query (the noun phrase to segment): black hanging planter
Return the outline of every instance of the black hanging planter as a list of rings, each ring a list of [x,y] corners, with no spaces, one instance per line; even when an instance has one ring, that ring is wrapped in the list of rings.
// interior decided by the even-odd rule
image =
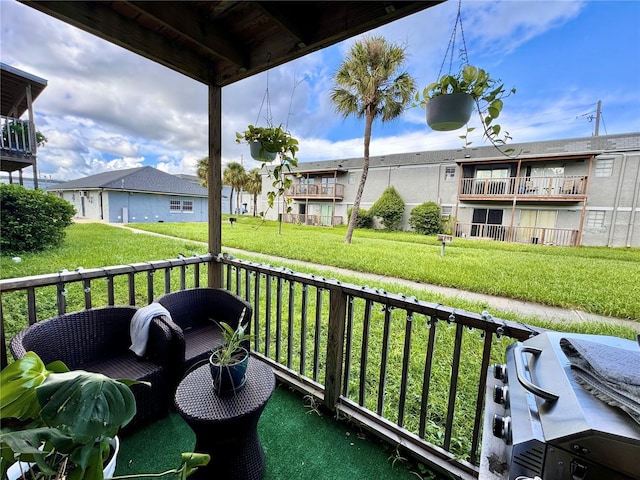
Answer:
[[[276,157],[277,153],[267,151],[263,146],[262,142],[256,141],[250,142],[250,150],[252,158],[259,161],[269,162],[273,161]]]
[[[469,120],[474,107],[474,100],[471,95],[464,93],[452,93],[432,97],[426,104],[426,113],[427,123],[433,130],[440,131],[448,131],[457,130],[467,124]]]

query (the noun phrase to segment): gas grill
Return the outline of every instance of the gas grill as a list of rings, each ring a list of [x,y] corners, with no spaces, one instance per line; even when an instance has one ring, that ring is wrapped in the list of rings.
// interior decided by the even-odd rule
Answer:
[[[487,379],[487,387],[480,478],[490,480],[522,480],[529,479],[552,480],[640,480],[640,425],[630,414],[618,407],[610,405],[589,391],[577,381],[569,359],[561,347],[561,343],[587,341],[613,351],[640,352],[638,342],[607,336],[570,334],[561,332],[546,332],[526,340],[509,345],[506,352],[506,363],[492,366]],[[640,362],[622,367],[629,372],[640,372]]]

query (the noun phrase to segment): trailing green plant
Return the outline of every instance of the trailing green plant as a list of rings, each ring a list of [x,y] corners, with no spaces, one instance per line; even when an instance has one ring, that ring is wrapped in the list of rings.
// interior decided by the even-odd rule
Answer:
[[[507,89],[502,81],[494,78],[485,70],[471,65],[466,65],[457,73],[444,75],[438,80],[430,84],[421,91],[417,92],[415,96],[416,103],[423,108],[426,108],[428,102],[435,97],[442,95],[454,93],[462,93],[469,94],[473,99],[476,105],[477,111],[481,119],[485,137],[495,146],[503,146],[511,137],[507,131],[503,132],[500,124],[495,123],[504,106],[503,99],[517,92],[515,88]],[[467,127],[465,135],[460,136],[465,142],[465,148],[473,144],[468,139],[468,134],[473,131],[474,127]],[[508,148],[505,152],[514,151]]]
[[[26,462],[22,478],[85,480],[103,480],[103,463],[110,452],[109,439],[114,437],[122,426],[127,425],[136,413],[136,403],[129,386],[140,382],[113,379],[101,374],[79,370],[70,371],[63,362],[58,361],[45,365],[36,353],[28,352],[24,357],[10,364],[0,372],[0,420],[2,418],[0,476],[5,479],[8,468],[17,461]],[[183,454],[181,466],[169,472],[184,480],[196,467],[208,464],[209,456],[201,454]]]
[[[283,129],[281,125],[277,127],[257,127],[249,124],[247,128],[243,133],[236,132],[236,143],[240,144],[244,142],[250,145],[252,142],[260,142],[262,145],[262,149],[266,152],[280,154],[294,159],[298,150],[298,141],[287,131]]]
[[[436,202],[426,202],[415,207],[411,211],[410,216],[408,221],[413,230],[424,235],[434,235],[442,232],[441,208]]]
[[[222,366],[227,366],[237,361],[239,357],[246,354],[246,349],[243,347],[253,336],[245,331],[249,323],[242,324],[247,308],[243,308],[237,328],[233,329],[230,325],[224,322],[220,322],[220,326],[222,330],[223,342],[222,346],[213,350],[212,359],[218,364]]]
[[[369,210],[369,214],[380,217],[383,224],[388,230],[394,230],[401,221],[404,215],[405,205],[403,200],[399,194],[393,186],[386,189],[381,196],[372,206]]]
[[[70,203],[54,195],[48,194],[42,190],[29,190],[20,185],[0,184],[0,246],[0,250],[3,255],[11,255],[26,252],[35,252],[60,245],[64,239],[66,227],[70,226],[76,210]]]
[[[287,189],[293,185],[292,169],[298,166],[298,160],[296,156],[299,149],[299,141],[281,126],[275,127],[256,127],[250,124],[244,132],[236,132],[236,143],[244,143],[250,144],[255,141],[262,143],[261,152],[275,153],[279,162],[274,164],[270,161],[264,160],[261,168],[266,168],[268,178],[273,179],[272,186],[276,189],[266,192],[268,208],[273,208],[277,198],[283,197]],[[292,212],[291,198],[285,200],[287,213]],[[264,216],[265,211],[260,214]]]

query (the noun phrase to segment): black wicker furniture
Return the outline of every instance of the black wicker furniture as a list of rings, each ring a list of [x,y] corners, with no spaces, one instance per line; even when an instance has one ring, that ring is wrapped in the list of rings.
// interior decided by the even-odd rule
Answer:
[[[249,362],[245,388],[233,395],[220,396],[213,391],[211,372],[208,362],[203,362],[184,377],[177,388],[175,396],[175,406],[177,411],[195,433],[196,439],[195,452],[211,454],[211,460],[208,466],[199,468],[190,478],[194,480],[217,478],[228,480],[259,480],[263,478],[265,469],[265,455],[258,436],[257,425],[260,417],[275,387],[275,375],[268,365],[252,357]]]
[[[214,347],[223,344],[222,330],[218,322],[225,322],[235,329],[238,325],[242,310],[246,308],[242,323],[247,325],[246,332],[250,334],[251,328],[252,308],[251,304],[235,294],[225,289],[203,287],[187,289],[169,293],[160,297],[155,301],[167,309],[171,316],[171,321],[166,322],[172,330],[174,335],[174,344],[172,352],[176,364],[180,364],[182,368],[177,373],[176,383],[182,378],[183,374],[200,361],[208,359]],[[251,345],[244,345],[249,350]]]
[[[20,331],[11,341],[10,350],[15,359],[23,358],[27,351],[35,351],[46,364],[56,360],[62,361],[72,370],[83,370],[100,373],[115,379],[128,379],[151,382],[151,386],[134,384],[131,388],[136,400],[137,410],[136,417],[121,431],[125,433],[152,419],[158,418],[168,413],[172,401],[173,387],[169,373],[169,349],[173,335],[167,325],[159,319],[154,319],[150,322],[147,348],[144,358],[137,357],[130,349],[130,322],[138,308],[126,306],[110,306],[71,313],[38,322]]]

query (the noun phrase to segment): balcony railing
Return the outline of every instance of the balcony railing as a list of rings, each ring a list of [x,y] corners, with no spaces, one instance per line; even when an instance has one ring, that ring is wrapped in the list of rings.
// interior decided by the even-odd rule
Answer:
[[[578,236],[578,230],[555,228],[511,226],[490,224],[470,223],[456,223],[456,237],[482,238],[505,242],[565,246],[577,246]]]
[[[30,133],[30,122],[27,120],[22,120],[15,118],[4,116],[0,116],[0,146],[3,154],[9,154],[19,156],[29,156],[35,153],[34,145],[32,145]]]
[[[285,223],[289,223],[301,225],[330,226],[337,226],[343,224],[343,218],[340,216],[320,215],[304,214],[289,214],[284,215],[283,219]]]
[[[6,364],[5,332],[10,339],[22,326],[69,311],[114,304],[146,305],[163,292],[199,286],[210,262],[222,263],[224,286],[251,302],[254,308],[254,355],[271,365],[279,379],[372,431],[394,445],[405,449],[437,470],[465,479],[477,478],[479,468],[485,388],[489,366],[495,362],[502,362],[506,346],[515,340],[524,340],[537,333],[525,325],[422,301],[414,298],[267,265],[237,260],[225,255],[199,256],[21,278],[0,280],[0,311],[2,315],[3,359]]]
[[[294,184],[286,190],[285,195],[289,197],[298,198],[329,199],[343,200],[344,194],[344,184],[301,184]]]
[[[534,177],[518,177],[483,179],[473,178],[463,178],[460,185],[459,198],[463,200],[480,198],[485,199],[489,198],[500,199],[506,197],[513,198],[514,196],[521,200],[570,199],[582,199],[586,194],[587,176],[580,175],[578,176]]]

